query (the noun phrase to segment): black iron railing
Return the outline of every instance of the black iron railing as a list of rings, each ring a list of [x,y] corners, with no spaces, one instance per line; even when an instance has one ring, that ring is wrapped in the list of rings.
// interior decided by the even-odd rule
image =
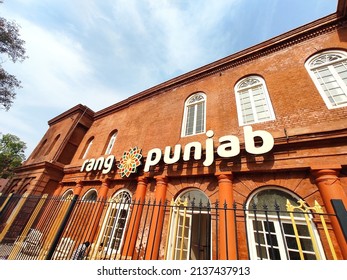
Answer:
[[[66,198],[50,196],[18,195],[0,195],[0,258],[28,260],[51,259],[56,260],[71,259],[76,251],[82,252],[82,258],[94,260],[129,259],[251,259],[339,259],[339,249],[329,220],[336,217],[311,208],[309,209],[299,208],[300,204],[290,211],[290,205],[283,206],[231,205],[217,202],[212,204],[199,202],[194,200],[158,202],[154,201],[98,200],[86,201],[74,195]],[[90,246],[84,246],[87,241]]]

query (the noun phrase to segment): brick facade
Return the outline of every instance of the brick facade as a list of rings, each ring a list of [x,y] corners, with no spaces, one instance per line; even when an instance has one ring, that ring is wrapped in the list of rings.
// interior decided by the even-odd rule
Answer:
[[[347,209],[347,106],[333,109],[328,109],[305,67],[305,62],[315,54],[328,50],[338,50],[347,51],[347,29],[345,12],[341,8],[344,2],[340,0],[338,12],[289,32],[158,85],[95,113],[84,105],[78,105],[49,121],[49,128],[32,154],[18,171],[17,175],[9,185],[7,192],[27,192],[61,195],[71,188],[77,195],[77,181],[82,187],[78,192],[81,197],[91,189],[95,189],[99,194],[107,178],[106,198],[110,198],[119,190],[127,188],[135,198],[138,185],[138,177],[146,177],[145,200],[158,198],[158,178],[165,178],[165,189],[161,194],[168,202],[188,188],[195,188],[204,192],[211,202],[221,201],[219,174],[232,174],[231,184],[233,200],[241,207],[254,192],[265,186],[276,186],[288,190],[312,206],[315,200],[329,212],[331,207],[326,205],[331,198],[341,198]],[[163,153],[166,146],[185,145],[194,141],[201,142],[205,150],[206,133],[185,137],[181,136],[185,100],[195,92],[203,92],[206,96],[206,131],[213,130],[215,150],[220,136],[233,135],[240,139],[241,154],[226,160],[215,155],[214,163],[207,167],[202,164],[202,160],[179,161],[171,166],[162,161],[145,174],[141,165],[137,173],[122,179],[116,168],[107,174],[99,172],[79,172],[84,160],[82,156],[91,138],[95,138],[86,158],[98,158],[104,154],[112,133],[117,131],[117,138],[112,152],[118,163],[124,152],[135,146],[141,147],[144,162],[150,149],[159,148]],[[250,75],[256,75],[264,78],[275,115],[275,120],[252,124],[253,130],[264,130],[270,132],[274,138],[275,144],[271,151],[263,155],[251,155],[245,151],[243,129],[239,124],[234,88],[239,80]],[[322,188],[317,184],[318,170],[335,170],[339,197],[321,193]],[[249,259],[245,231],[240,230],[237,239],[240,249],[239,259]],[[347,259],[347,249],[341,243],[341,234],[334,232],[333,241],[340,248],[337,253],[340,258]],[[167,220],[163,226],[164,240],[168,229]]]

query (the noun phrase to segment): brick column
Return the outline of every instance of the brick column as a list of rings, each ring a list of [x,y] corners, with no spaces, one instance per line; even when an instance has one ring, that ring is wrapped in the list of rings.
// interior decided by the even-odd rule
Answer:
[[[133,208],[132,210],[127,233],[122,252],[122,254],[130,258],[133,257],[136,244],[136,241],[141,220],[143,208],[144,206],[147,187],[148,182],[147,177],[141,176],[143,177],[138,177],[138,181],[136,190],[133,201]]]
[[[107,199],[107,195],[108,193],[110,180],[107,178],[106,178],[101,181],[101,185],[100,189],[98,193],[98,199]]]
[[[157,259],[158,257],[159,250],[162,233],[162,229],[164,218],[164,206],[166,198],[167,185],[167,181],[166,177],[156,177],[155,201],[156,205],[153,208],[153,214],[151,220],[152,221],[150,226],[146,252],[145,259],[150,260]]]
[[[105,204],[107,201],[107,194],[109,189],[110,181],[107,177],[101,181],[101,186],[98,193],[96,202],[95,203],[93,207],[93,212],[91,213],[94,213],[90,222],[90,242],[93,242],[96,237],[96,235],[98,231],[100,218],[101,218]]]
[[[235,231],[236,228],[234,216],[235,215],[234,210],[230,210],[233,208],[233,201],[234,203],[233,195],[232,174],[228,173],[217,173],[216,176],[218,180],[219,192],[219,239],[218,248],[219,254],[218,258],[221,260],[233,260],[237,259],[237,247]]]
[[[76,186],[75,186],[73,194],[76,195],[78,195],[79,196],[83,188],[83,182],[81,180],[77,180],[79,181],[76,181]]]
[[[344,191],[338,176],[339,171],[335,169],[322,169],[318,170],[312,170],[312,173],[315,179],[315,182],[323,199],[324,205],[328,214],[335,214],[335,212],[331,202],[332,199],[341,199],[346,209],[347,207],[347,195]],[[333,229],[342,253],[344,259],[347,259],[347,244],[344,237],[342,230],[336,217],[332,215],[330,218]]]
[[[61,195],[61,193],[63,186],[62,182],[59,182],[58,185],[53,194],[53,196],[57,196]]]

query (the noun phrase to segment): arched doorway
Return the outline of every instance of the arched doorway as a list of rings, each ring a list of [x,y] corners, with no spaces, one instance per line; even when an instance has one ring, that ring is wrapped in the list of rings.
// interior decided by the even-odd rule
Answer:
[[[196,260],[211,259],[211,219],[210,202],[208,198],[201,190],[195,189],[188,189],[180,194],[171,205],[171,211],[169,228],[168,241],[166,251],[166,259],[183,260]]]
[[[98,245],[103,252],[102,254],[106,257],[107,256],[116,255],[120,254],[124,240],[125,231],[130,215],[131,195],[128,190],[120,190],[114,195],[108,203],[108,206],[106,216],[99,237]]]

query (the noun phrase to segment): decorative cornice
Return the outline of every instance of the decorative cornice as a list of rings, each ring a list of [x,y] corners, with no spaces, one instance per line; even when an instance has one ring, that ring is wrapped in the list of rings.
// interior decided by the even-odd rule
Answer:
[[[23,172],[41,169],[49,169],[47,168],[58,170],[56,171],[63,172],[64,170],[64,165],[60,163],[56,162],[52,162],[42,161],[44,162],[40,162],[32,164],[27,165],[23,165],[15,169],[15,171],[17,175]]]

